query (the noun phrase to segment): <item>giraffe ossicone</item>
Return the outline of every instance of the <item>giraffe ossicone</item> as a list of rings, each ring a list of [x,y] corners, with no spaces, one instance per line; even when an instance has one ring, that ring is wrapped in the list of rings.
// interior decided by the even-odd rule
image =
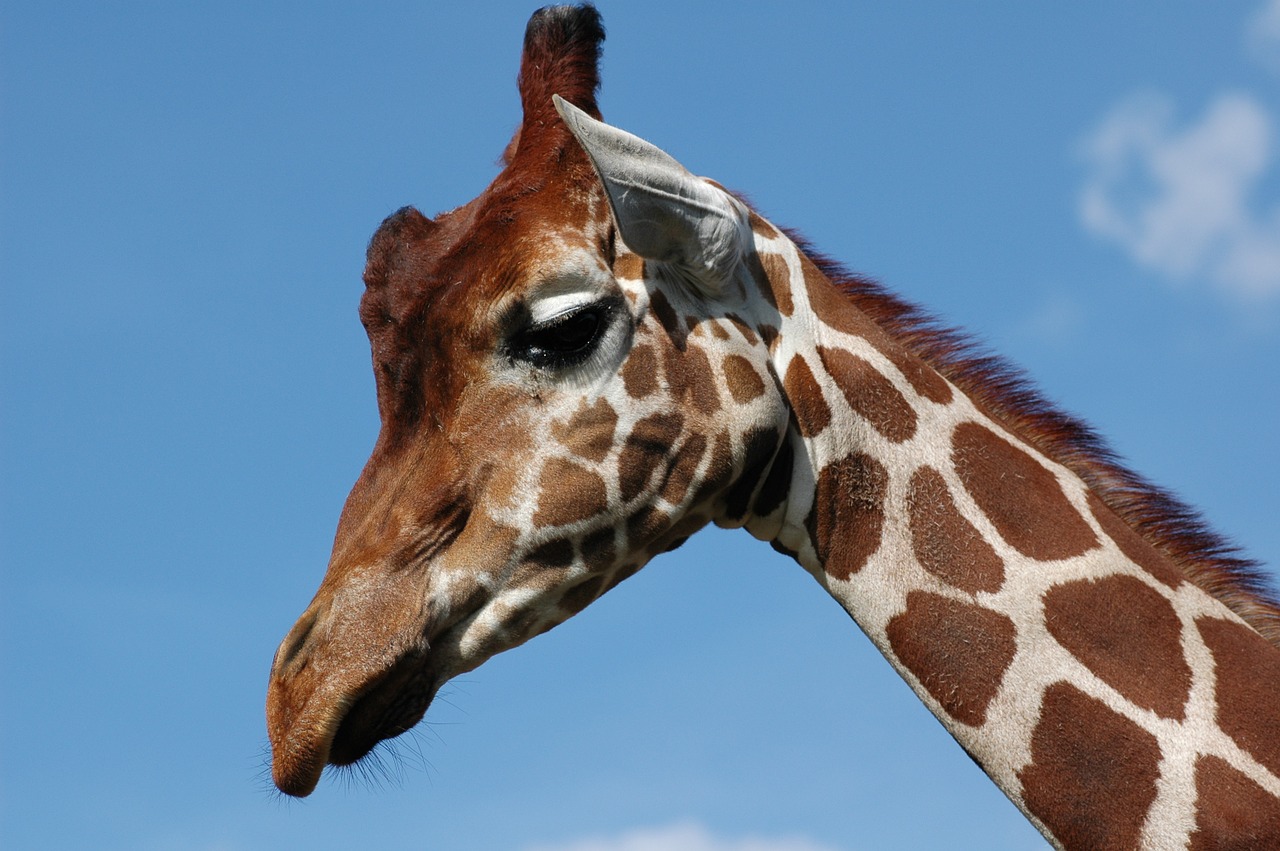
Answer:
[[[348,765],[418,723],[442,683],[557,625],[708,523],[743,528],[794,558],[847,610],[938,719],[1057,848],[1280,848],[1280,613],[1249,568],[1187,510],[1115,463],[1087,429],[1051,409],[1015,379],[879,287],[844,274],[712,181],[696,177],[658,147],[602,122],[595,98],[603,30],[592,6],[543,8],[529,21],[519,79],[524,117],[492,185],[470,203],[431,219],[408,207],[385,220],[370,242],[360,314],[371,341],[381,427],[375,449],[343,508],[328,570],[312,602],[276,652],[266,704],[275,782],[286,794],[309,795],[327,764]]]

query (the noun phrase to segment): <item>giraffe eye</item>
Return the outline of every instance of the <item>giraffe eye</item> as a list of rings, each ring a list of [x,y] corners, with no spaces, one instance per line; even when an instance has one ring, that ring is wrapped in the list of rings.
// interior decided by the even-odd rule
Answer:
[[[586,306],[566,313],[529,328],[516,336],[510,350],[512,356],[540,367],[564,367],[581,363],[594,351],[606,329],[612,306],[606,303]]]

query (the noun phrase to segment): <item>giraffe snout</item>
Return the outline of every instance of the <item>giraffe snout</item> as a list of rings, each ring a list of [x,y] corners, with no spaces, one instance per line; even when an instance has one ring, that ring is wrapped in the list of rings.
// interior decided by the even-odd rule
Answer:
[[[278,789],[297,798],[313,792],[326,765],[345,765],[359,761],[382,740],[402,734],[420,719],[435,692],[436,681],[426,636],[426,615],[420,603],[399,584],[409,580],[402,574],[375,573],[353,582],[349,580],[334,592],[321,592],[282,640],[273,659],[266,704],[266,720],[272,751],[272,775]]]

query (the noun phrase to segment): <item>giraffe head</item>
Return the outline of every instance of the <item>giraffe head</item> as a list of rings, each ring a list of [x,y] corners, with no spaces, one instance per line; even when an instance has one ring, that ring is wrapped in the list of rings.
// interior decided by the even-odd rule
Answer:
[[[360,314],[371,342],[381,424],[377,445],[342,510],[328,571],[313,601],[280,646],[273,663],[267,705],[275,782],[286,794],[310,794],[326,764],[350,764],[418,722],[441,684],[565,620],[657,555],[711,521],[729,525],[778,514],[791,467],[784,449],[789,413],[767,360],[770,300],[760,298],[760,274],[752,272],[752,215],[725,190],[693,176],[659,149],[596,120],[597,63],[603,32],[596,11],[591,6],[541,10],[528,24],[520,77],[524,118],[504,157],[506,167],[482,195],[432,220],[408,207],[387,218],[370,242]]]

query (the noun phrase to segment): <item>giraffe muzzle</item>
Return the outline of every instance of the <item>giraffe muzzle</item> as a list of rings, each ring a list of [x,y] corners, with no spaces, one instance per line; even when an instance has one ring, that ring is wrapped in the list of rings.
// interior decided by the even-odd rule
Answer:
[[[434,654],[429,649],[421,606],[403,606],[397,616],[373,616],[366,604],[382,599],[380,594],[340,594],[329,602],[315,601],[281,644],[272,668],[266,707],[274,783],[283,793],[300,798],[313,792],[326,765],[352,765],[365,757],[381,742],[407,731],[422,718],[444,677],[437,674]]]
[[[408,731],[423,717],[439,686],[427,652],[414,652],[397,659],[387,670],[375,672],[362,682],[323,681],[308,694],[305,678],[287,679],[273,674],[268,694],[268,725],[272,746],[272,771],[274,784],[285,794],[304,798],[315,789],[326,765],[345,766],[359,762],[384,741]]]

